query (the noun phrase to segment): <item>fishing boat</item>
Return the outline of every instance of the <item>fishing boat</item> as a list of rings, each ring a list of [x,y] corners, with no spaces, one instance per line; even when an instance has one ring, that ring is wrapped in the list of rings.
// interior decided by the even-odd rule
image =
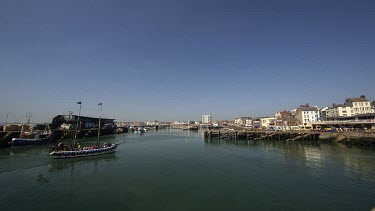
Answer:
[[[32,138],[13,138],[11,142],[11,146],[17,146],[34,145],[38,145],[45,144],[51,141],[52,138],[50,133],[46,133],[39,131],[38,132],[34,132],[26,136],[30,137],[34,137]]]
[[[21,130],[21,132],[19,138],[13,138],[10,143],[12,147],[15,146],[36,145],[46,144],[48,142],[52,140],[52,133],[50,129],[48,123],[45,127],[44,131],[38,130],[40,131],[34,131],[34,127],[30,123],[31,117],[32,119],[31,113],[30,113],[26,115],[27,119],[27,124],[22,125]]]
[[[49,154],[51,155],[53,159],[75,158],[83,157],[96,156],[97,156],[105,154],[114,153],[117,147],[121,142],[113,144],[110,143],[102,145],[99,145],[100,134],[101,124],[101,117],[99,117],[98,132],[98,137],[97,142],[94,146],[88,147],[81,147],[77,140],[78,127],[79,123],[79,119],[77,120],[76,135],[73,146],[66,146],[61,143],[60,143],[56,146],[52,148],[54,150]],[[102,111],[102,103],[97,104],[101,107],[100,111],[101,110]],[[81,110],[81,102],[77,102],[77,104],[80,104],[80,112]]]

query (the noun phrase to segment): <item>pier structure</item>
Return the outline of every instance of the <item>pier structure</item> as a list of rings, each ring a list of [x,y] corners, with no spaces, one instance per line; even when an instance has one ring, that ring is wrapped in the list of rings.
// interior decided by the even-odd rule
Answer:
[[[361,131],[330,132],[312,131],[277,131],[255,130],[237,130],[215,129],[210,130],[206,130],[202,133],[205,139],[216,140],[251,140],[255,141],[259,140],[272,141],[291,141],[314,142],[318,143],[323,142],[339,142],[351,145],[368,146],[375,146],[375,133],[370,131],[369,132]]]
[[[204,130],[204,137],[207,138],[230,139],[235,139],[258,140],[271,140],[282,141],[280,140],[289,141],[319,141],[320,132],[300,131],[270,131],[254,130],[250,131],[242,130],[234,130],[214,129],[212,130]]]

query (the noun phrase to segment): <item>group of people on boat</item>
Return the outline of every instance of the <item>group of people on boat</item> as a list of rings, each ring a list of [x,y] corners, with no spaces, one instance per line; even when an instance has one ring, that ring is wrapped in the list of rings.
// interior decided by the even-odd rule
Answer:
[[[101,146],[98,144],[92,145],[94,146],[86,147],[81,147],[81,146],[79,143],[75,143],[73,147],[71,147],[67,146],[60,142],[54,150],[57,151],[74,151],[87,150],[98,149],[111,147],[112,145],[111,143],[105,144]]]

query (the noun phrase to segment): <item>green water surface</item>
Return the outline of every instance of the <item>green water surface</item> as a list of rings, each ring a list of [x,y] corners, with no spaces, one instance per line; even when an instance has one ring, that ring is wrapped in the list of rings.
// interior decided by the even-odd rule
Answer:
[[[309,144],[263,141],[232,141],[204,140],[199,133],[174,130],[159,130],[140,134],[130,133],[102,137],[103,142],[116,142],[125,140],[118,148],[116,153],[98,157],[63,160],[52,160],[48,154],[48,146],[39,146],[10,149],[0,149],[0,210],[154,210],[327,210],[371,210],[375,205],[375,150],[350,147],[340,144]],[[85,140],[83,146],[95,143],[95,138]]]

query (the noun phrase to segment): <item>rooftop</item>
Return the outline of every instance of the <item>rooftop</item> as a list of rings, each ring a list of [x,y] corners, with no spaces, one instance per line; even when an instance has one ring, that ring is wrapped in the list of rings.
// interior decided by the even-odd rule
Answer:
[[[366,97],[367,96],[363,95],[358,98],[350,98],[346,99],[345,103],[346,101],[346,103],[359,102],[367,102],[371,100],[366,99]]]
[[[318,111],[318,108],[314,107],[299,107],[298,109],[302,111]]]

